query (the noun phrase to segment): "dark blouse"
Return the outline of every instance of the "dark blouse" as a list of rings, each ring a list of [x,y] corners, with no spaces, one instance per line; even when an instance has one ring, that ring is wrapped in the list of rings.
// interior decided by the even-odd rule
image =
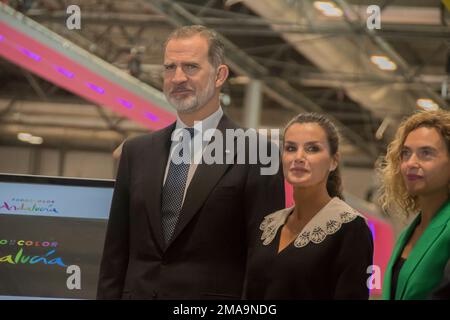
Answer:
[[[392,272],[391,291],[391,299],[395,299],[397,285],[398,285],[399,274],[401,270],[401,269],[406,261],[406,259],[405,259],[400,256],[397,260],[393,267]]]
[[[271,243],[265,246],[259,238],[250,249],[246,281],[244,287],[244,299],[255,299],[294,300],[301,299],[368,299],[369,291],[366,282],[370,275],[367,271],[368,266],[372,265],[373,249],[372,235],[364,219],[358,216],[354,220],[347,223],[343,223],[341,227],[336,233],[329,235],[320,243],[309,242],[306,246],[298,248],[292,243],[277,254],[282,227],[279,228],[275,237]]]

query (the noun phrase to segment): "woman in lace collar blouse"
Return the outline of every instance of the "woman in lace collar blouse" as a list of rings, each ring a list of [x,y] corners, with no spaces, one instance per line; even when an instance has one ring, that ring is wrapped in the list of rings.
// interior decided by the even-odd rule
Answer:
[[[338,136],[335,126],[324,116],[313,113],[305,113],[299,115],[289,122],[285,129],[283,140],[282,164],[285,178],[294,188],[295,206],[267,215],[261,223],[259,236],[250,246],[246,280],[244,290],[244,298],[249,299],[368,299],[369,290],[366,284],[368,278],[367,269],[372,263],[373,249],[372,235],[363,216],[344,202],[341,193],[341,180],[339,171]]]

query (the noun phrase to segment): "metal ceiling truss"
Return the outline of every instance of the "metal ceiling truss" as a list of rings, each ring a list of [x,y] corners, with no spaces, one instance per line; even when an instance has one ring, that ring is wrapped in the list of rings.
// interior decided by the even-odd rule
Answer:
[[[260,17],[249,15],[237,14],[232,12],[209,8],[202,10],[202,6],[184,3],[182,5],[186,9],[197,10],[202,14],[196,16],[201,18],[203,22],[223,34],[228,35],[236,34],[250,36],[279,37],[280,32],[287,33],[310,34],[314,34],[334,36],[340,36],[360,34],[366,34],[366,28],[361,26],[352,30],[341,25],[329,23],[323,26],[312,26],[306,23],[294,23],[283,21],[266,20]],[[110,12],[94,11],[92,12],[83,12],[82,19],[83,25],[126,26],[147,27],[151,27],[158,23],[162,23],[166,22],[166,18],[160,15],[144,13],[132,13]],[[438,39],[447,40],[450,38],[450,30],[447,26],[431,25],[403,25],[388,23],[384,23],[382,29],[376,31],[377,36],[384,38],[403,38],[407,39],[414,38]],[[63,23],[67,18],[67,14],[65,10],[49,12],[43,12],[40,10],[31,10],[26,14],[38,22],[55,23]],[[273,30],[269,28],[261,29],[269,23],[276,24],[280,30]],[[216,15],[221,15],[223,17],[203,17],[208,13]]]
[[[351,29],[355,30],[355,31],[363,29],[366,35],[382,50],[398,65],[400,74],[404,77],[406,82],[411,82],[415,74],[411,69],[406,61],[394,50],[390,44],[380,37],[378,31],[365,28],[365,22],[353,9],[345,0],[334,0],[343,10],[345,20]],[[430,96],[434,100],[442,107],[446,109],[449,109],[447,102],[439,95],[430,88],[427,83],[424,82],[419,79],[419,83],[421,83],[424,89]],[[355,23],[349,18],[349,13],[350,13],[359,18]]]

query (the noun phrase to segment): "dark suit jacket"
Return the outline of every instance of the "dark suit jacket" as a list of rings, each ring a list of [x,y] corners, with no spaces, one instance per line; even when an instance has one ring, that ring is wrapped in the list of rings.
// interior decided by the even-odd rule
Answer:
[[[164,245],[161,222],[161,195],[163,180],[171,143],[171,133],[176,128],[174,124],[159,131],[129,140],[124,144],[115,186],[99,277],[97,297],[101,299],[217,299],[226,298],[239,299],[241,295],[246,264],[248,240],[258,229],[258,224],[265,215],[284,207],[284,185],[281,170],[275,175],[268,176],[260,175],[260,165],[242,164],[199,164],[188,188],[179,219],[172,238],[168,245]],[[217,129],[223,132],[228,128],[237,128],[227,117],[223,115]]]

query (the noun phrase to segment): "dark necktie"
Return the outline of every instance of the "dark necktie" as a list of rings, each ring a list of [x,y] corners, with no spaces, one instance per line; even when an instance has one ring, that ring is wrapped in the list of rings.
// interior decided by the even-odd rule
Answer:
[[[161,213],[162,211],[162,224],[164,239],[167,246],[172,236],[178,221],[183,202],[183,198],[190,164],[190,162],[186,163],[182,162],[180,164],[176,164],[171,157],[168,171],[165,183],[163,187],[162,196]],[[194,128],[184,128],[189,132],[191,139],[194,137]],[[180,157],[183,157],[183,150],[181,148]],[[188,145],[184,142],[181,142],[186,146]],[[191,140],[191,142],[191,147],[193,144]]]

